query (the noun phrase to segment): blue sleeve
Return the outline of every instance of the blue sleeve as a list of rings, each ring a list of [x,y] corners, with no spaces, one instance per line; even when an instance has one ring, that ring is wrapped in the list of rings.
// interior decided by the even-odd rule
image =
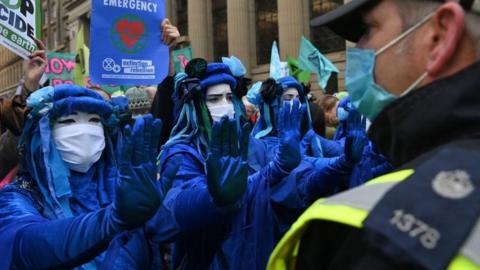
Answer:
[[[13,240],[3,242],[1,251],[9,250],[11,265],[19,269],[42,269],[55,267],[70,268],[83,264],[91,260],[106,250],[110,241],[121,229],[110,221],[110,207],[105,208],[88,214],[75,217],[56,220],[48,220],[43,218],[35,207],[33,199],[29,196],[13,191],[6,190],[0,194],[0,217],[11,216],[0,221],[0,238],[4,239],[4,232],[13,232]],[[16,231],[11,228],[18,228]]]
[[[122,236],[116,238],[111,243],[102,265],[102,270],[131,269],[162,269],[162,256],[159,245],[155,245],[148,241],[144,229],[136,229],[136,230],[122,234]]]
[[[269,155],[268,150],[265,144],[265,143],[260,140],[256,139],[252,136],[250,136],[249,145],[248,158],[249,170],[249,174],[252,174],[259,171],[267,164],[268,164]]]
[[[329,140],[321,136],[317,136],[319,137],[323,152],[324,157],[336,157],[340,156],[344,154],[344,139],[337,141]]]
[[[153,235],[153,241],[158,242],[172,242],[180,232],[185,231],[200,229],[206,226],[219,222],[224,218],[220,209],[214,203],[208,191],[204,167],[200,160],[193,155],[184,152],[171,155],[165,162],[180,155],[183,161],[176,176],[171,189],[168,192],[159,210],[152,220],[147,223],[147,231]],[[159,172],[162,173],[162,168]]]
[[[371,143],[366,146],[361,161],[356,164],[352,174],[349,187],[352,188],[363,184],[377,177],[388,173],[393,171],[394,167],[386,160],[384,156],[376,152],[374,148]]]
[[[317,199],[323,197],[333,194],[341,190],[346,188],[353,165],[345,160],[344,156],[334,158],[313,158],[309,157],[305,158],[299,166],[287,176],[273,186],[271,190],[271,197],[273,202],[284,209],[288,209],[282,214],[285,216],[294,216],[298,211],[302,211]]]
[[[326,159],[328,158],[316,159],[314,162],[314,169],[305,177],[301,180],[298,186],[301,196],[307,205],[320,198],[332,195],[343,190],[348,186],[348,182],[354,165],[346,160],[344,156],[339,156],[341,157]]]
[[[293,209],[297,209],[302,212],[307,206],[304,202],[301,195],[298,185],[310,174],[313,169],[313,167],[311,163],[304,161],[302,161],[300,165],[287,176],[277,183],[271,187],[270,196],[273,203],[278,206],[281,206],[284,211],[275,211],[279,214],[284,215],[288,215],[287,212],[291,212]],[[298,218],[297,214],[294,219]]]
[[[14,243],[17,233],[29,224],[46,221],[38,212],[34,206],[34,202],[29,193],[22,194],[15,192],[11,186],[6,186],[0,193],[0,252],[2,259],[0,259],[0,270],[7,270],[13,268],[13,260],[12,256],[14,248]]]
[[[216,206],[208,190],[206,177],[202,176],[190,181],[189,185],[182,187],[181,191],[176,196],[175,202],[173,206],[174,217],[176,222],[181,230],[195,230],[204,228],[206,226],[221,224],[229,215],[242,207],[241,202],[239,202],[235,205],[220,208]],[[270,162],[267,166],[260,171],[248,177],[248,185],[250,190],[257,182],[266,181],[273,185],[289,174],[289,172],[284,171],[274,162]],[[172,191],[173,194],[177,191]]]
[[[183,163],[174,182],[173,188],[169,190],[161,208],[157,213],[153,220],[148,223],[148,231],[153,231],[154,239],[157,242],[172,242],[176,235],[182,231],[188,231],[199,230],[207,226],[213,226],[222,224],[228,221],[230,214],[241,207],[243,207],[239,204],[223,208],[216,206],[208,190],[206,178],[203,167],[202,168],[193,156],[186,154],[182,156]],[[271,161],[265,168],[249,177],[248,181],[249,189],[255,182],[268,181],[273,185],[289,174],[289,172],[284,171]]]

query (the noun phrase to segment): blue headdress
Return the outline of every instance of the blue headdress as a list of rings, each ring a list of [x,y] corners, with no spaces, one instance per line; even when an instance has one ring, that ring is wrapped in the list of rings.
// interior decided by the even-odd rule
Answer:
[[[228,65],[221,63],[212,63],[207,65],[203,72],[189,72],[190,68],[187,66],[186,71],[191,74],[181,73],[177,74],[175,78],[175,90],[173,95],[173,99],[175,103],[175,113],[176,123],[172,130],[170,138],[164,146],[164,149],[177,143],[193,144],[199,152],[205,157],[211,135],[211,130],[212,120],[205,102],[205,97],[207,89],[212,86],[220,84],[229,84],[234,94],[237,88],[237,80],[232,74]],[[245,110],[241,101],[235,94],[233,98],[234,109],[237,116],[244,115]],[[189,64],[193,64],[197,61],[193,60]]]
[[[99,114],[104,122],[108,120],[112,113],[112,108],[100,95],[91,90],[77,86],[63,85],[55,88],[51,87],[44,88],[33,93],[27,100],[27,106],[32,110],[27,118],[20,141],[20,145],[22,152],[22,162],[23,170],[21,174],[32,180],[36,185],[44,204],[44,214],[51,219],[69,217],[73,215],[70,205],[70,199],[73,195],[70,183],[71,173],[56,148],[52,135],[52,126],[55,120],[59,117],[68,115],[76,111]],[[112,200],[113,189],[116,173],[114,169],[113,149],[107,133],[105,137],[106,147],[101,158],[95,165],[95,171],[82,177],[90,177],[85,181],[95,179],[97,188],[96,193],[90,196],[97,196],[96,202],[103,207]]]

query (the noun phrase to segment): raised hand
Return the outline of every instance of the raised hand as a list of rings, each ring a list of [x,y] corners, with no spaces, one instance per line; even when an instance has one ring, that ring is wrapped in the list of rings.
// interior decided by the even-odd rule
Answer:
[[[366,118],[361,116],[361,114],[356,110],[351,110],[349,113],[347,123],[347,131],[348,129],[345,145],[345,156],[347,161],[355,163],[360,161],[362,157],[365,146],[368,140],[366,133]]]
[[[168,20],[167,18],[162,21],[161,26],[162,41],[170,48],[171,48],[175,47],[177,43],[177,39],[180,37],[180,33],[177,27],[173,25],[172,24],[169,19]]]
[[[243,196],[247,186],[248,176],[248,167],[247,163],[248,157],[248,148],[250,128],[246,122],[241,128],[241,132],[238,131],[236,120],[229,120],[228,117],[223,117],[220,122],[214,124],[212,132],[212,138],[206,164],[208,190],[212,197],[216,205],[222,207],[232,205],[238,202]]]
[[[142,225],[155,214],[159,207],[163,198],[159,190],[157,179],[156,161],[159,137],[162,129],[162,124],[160,120],[154,120],[150,114],[136,120],[133,129],[128,125],[125,129],[124,142],[120,152],[119,163],[120,176],[116,188],[116,194],[113,208],[113,212],[120,225],[128,229],[134,228]]]
[[[283,107],[279,110],[277,118],[277,129],[279,136],[280,142],[278,151],[274,160],[283,171],[290,171],[297,167],[301,160],[300,143],[301,136],[300,131],[301,123],[306,110],[306,105],[300,105],[299,99],[295,99],[292,103],[285,101]]]
[[[41,40],[35,39],[36,44],[37,46],[37,50],[33,52],[30,56],[28,61],[24,64],[24,77],[25,81],[24,84],[27,90],[31,92],[37,90],[39,87],[39,83],[41,78],[45,71],[47,64],[47,58],[45,46]]]

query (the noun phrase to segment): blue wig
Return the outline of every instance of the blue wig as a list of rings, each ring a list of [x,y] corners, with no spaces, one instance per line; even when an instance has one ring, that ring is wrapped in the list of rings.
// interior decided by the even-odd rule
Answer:
[[[70,199],[73,195],[70,183],[71,173],[55,146],[52,133],[52,125],[58,117],[70,114],[75,111],[89,112],[99,114],[104,122],[112,115],[112,108],[100,95],[91,90],[77,86],[63,85],[55,88],[49,87],[35,92],[28,98],[27,103],[31,111],[26,121],[20,141],[22,152],[21,160],[23,169],[20,175],[25,177],[36,184],[44,206],[44,215],[52,219],[69,217],[75,214],[70,206]],[[85,182],[95,179],[97,189],[96,200],[99,205],[107,205],[112,199],[116,177],[115,162],[113,156],[113,149],[109,136],[105,133],[106,147],[101,158],[95,165],[94,173],[81,176],[88,178]]]

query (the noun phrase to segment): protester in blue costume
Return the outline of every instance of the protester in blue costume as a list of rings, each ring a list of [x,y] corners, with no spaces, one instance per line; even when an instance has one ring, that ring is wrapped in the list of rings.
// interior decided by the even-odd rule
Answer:
[[[367,139],[360,119],[353,116],[350,122],[351,131],[343,143],[324,140],[310,128],[310,118],[307,114],[302,120],[302,152],[303,156],[301,164],[282,182],[286,189],[291,188],[291,185],[297,185],[299,190],[299,200],[296,207],[300,209],[307,206],[319,197],[327,196],[348,188],[350,176],[355,165],[361,159],[363,150]],[[291,100],[298,97],[302,103],[306,105],[306,98],[301,85],[293,77],[284,77],[277,81],[270,79],[259,85],[253,86],[248,95],[250,101],[260,106],[262,114],[252,133],[253,137],[250,144],[249,162],[251,171],[255,171],[264,166],[276,151],[279,138],[275,121],[279,106],[282,102]],[[291,182],[290,187],[286,184]]]
[[[333,138],[333,140],[340,140],[346,137],[347,133],[347,126],[346,128],[349,113],[353,108],[350,101],[350,97],[345,97],[347,98],[342,99],[339,103],[336,110],[337,118],[339,123],[337,126],[337,130]]]
[[[260,269],[265,268],[270,252],[289,225],[278,221],[271,198],[276,193],[275,188],[280,180],[288,175],[300,162],[299,135],[299,124],[306,107],[300,107],[298,101],[292,106],[288,104],[281,114],[283,127],[280,137],[278,151],[266,165],[255,174],[249,176],[247,166],[249,129],[241,119],[244,114],[244,109],[237,90],[237,83],[228,66],[220,63],[207,64],[199,59],[190,62],[186,69],[187,74],[176,75],[175,98],[179,104],[177,108],[177,120],[170,139],[163,148],[159,158],[161,164],[168,164],[169,160],[181,156],[182,164],[159,212],[149,228],[154,240],[160,243],[175,242],[173,257],[174,269]],[[160,173],[165,172],[165,166],[160,165]]]
[[[292,100],[298,97],[302,104],[307,104],[307,97],[303,86],[293,77],[288,76],[275,80],[271,78],[262,83],[258,82],[254,84],[248,93],[247,97],[250,102],[260,107],[261,116],[254,128],[251,134],[257,139],[261,139],[275,134],[275,115],[284,100]],[[312,128],[310,111],[307,105],[307,112],[303,121],[302,119],[302,143],[305,147],[301,150],[307,151],[311,156],[320,157],[336,157],[341,156],[344,152],[344,141],[340,142],[326,139],[316,134]]]
[[[31,95],[27,103],[32,111],[26,122],[21,139],[22,161],[23,168],[16,181],[0,191],[0,269],[98,269],[102,266],[117,269],[142,269],[153,261],[149,254],[148,244],[140,227],[156,213],[163,197],[157,185],[155,165],[157,145],[162,123],[149,115],[138,119],[133,128],[126,127],[120,156],[117,160],[114,156],[109,133],[103,127],[112,114],[112,107],[93,91],[75,86],[60,86],[56,88],[44,88]],[[177,172],[165,171],[166,177]]]
[[[366,144],[360,161],[353,168],[349,183],[349,188],[353,188],[363,184],[367,181],[376,178],[376,177],[387,173],[393,170],[394,168],[385,158],[383,155],[378,152],[376,148],[369,139]],[[350,97],[347,97],[341,100],[337,108],[337,116],[339,123],[334,139],[335,140],[342,140],[348,135],[349,129],[349,122],[352,118],[348,116],[352,113],[359,114],[353,118],[358,117],[366,118],[361,116],[352,105],[350,101]],[[363,124],[361,128],[365,129],[367,125]]]

